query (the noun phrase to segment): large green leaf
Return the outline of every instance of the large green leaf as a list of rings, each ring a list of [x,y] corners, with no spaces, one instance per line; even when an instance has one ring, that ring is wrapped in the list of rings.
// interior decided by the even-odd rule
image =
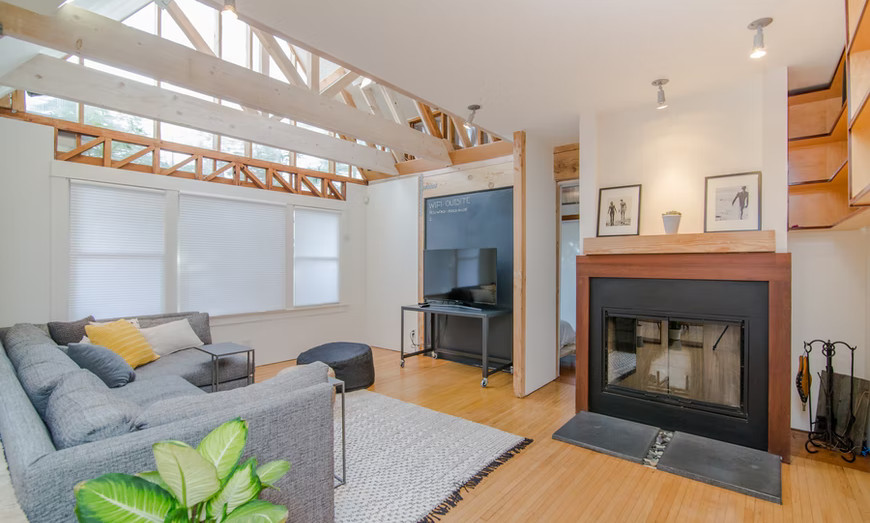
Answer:
[[[136,476],[146,480],[157,485],[162,488],[168,492],[172,492],[171,488],[165,483],[157,471],[149,471],[145,472],[137,473]]]
[[[168,513],[163,523],[191,523],[187,508],[180,507]]]
[[[256,469],[256,473],[263,485],[271,487],[287,473],[290,469],[291,465],[288,461],[282,460],[275,460],[262,465]]]
[[[277,505],[261,500],[253,500],[239,507],[227,516],[222,523],[282,523],[286,521],[288,517],[288,511],[285,507]]]
[[[77,484],[74,488],[76,503],[75,512],[79,521],[85,523],[130,523],[163,522],[167,514],[178,505],[170,493],[151,482],[141,478],[124,474],[111,473]]]
[[[219,490],[220,484],[215,467],[194,449],[185,443],[176,441],[164,441],[153,444],[153,450],[158,472],[182,506],[188,508],[209,498]]]
[[[235,470],[219,493],[208,501],[208,516],[216,518],[225,512],[229,514],[238,507],[257,497],[262,489],[260,480],[255,472],[256,460],[252,458],[243,465]]]
[[[197,447],[198,452],[206,459],[213,464],[217,471],[218,477],[222,482],[228,477],[238,462],[245,447],[248,433],[247,421],[237,418],[223,424],[215,429],[204,438]]]

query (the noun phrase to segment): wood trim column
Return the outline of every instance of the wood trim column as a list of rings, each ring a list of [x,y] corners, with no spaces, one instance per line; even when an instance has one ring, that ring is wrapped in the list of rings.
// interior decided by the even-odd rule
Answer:
[[[514,392],[517,397],[525,397],[525,326],[526,322],[525,315],[526,294],[525,290],[526,278],[526,239],[525,235],[526,217],[526,131],[516,131],[513,136],[514,181],[513,198],[513,220],[514,258],[513,271],[513,380]]]

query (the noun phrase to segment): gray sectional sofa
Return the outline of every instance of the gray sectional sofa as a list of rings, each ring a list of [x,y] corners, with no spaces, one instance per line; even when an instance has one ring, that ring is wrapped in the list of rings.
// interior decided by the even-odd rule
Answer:
[[[17,499],[32,523],[75,521],[73,485],[108,472],[133,473],[154,469],[151,445],[159,440],[180,440],[194,445],[217,425],[239,416],[249,422],[249,436],[246,456],[256,456],[260,462],[285,458],[293,464],[290,472],[276,486],[281,490],[268,490],[263,497],[288,507],[291,521],[308,522],[333,521],[333,423],[332,388],[327,381],[328,367],[322,364],[308,365],[266,381],[245,387],[245,360],[224,362],[220,370],[221,380],[239,378],[230,383],[238,388],[207,393],[211,382],[211,357],[194,349],[182,350],[136,369],[136,379],[120,388],[108,388],[99,378],[75,364],[49,335],[47,326],[22,324],[0,330],[0,435]],[[140,318],[140,322],[170,320],[186,317],[203,342],[211,342],[207,315],[193,313]]]

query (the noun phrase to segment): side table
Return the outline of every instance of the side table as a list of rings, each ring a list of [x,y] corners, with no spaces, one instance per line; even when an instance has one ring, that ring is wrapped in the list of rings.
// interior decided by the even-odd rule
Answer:
[[[219,359],[238,354],[246,354],[247,359],[246,364],[246,370],[247,386],[254,382],[255,365],[254,358],[254,351],[251,347],[247,347],[236,343],[225,342],[206,345],[199,347],[195,347],[200,351],[210,355],[212,362],[212,379],[211,392],[216,392],[221,383],[219,380]],[[239,378],[232,378],[231,381]]]
[[[336,378],[328,377],[328,382],[334,387],[340,391],[341,397],[341,431],[342,463],[342,473],[340,478],[337,474],[333,474],[336,481],[335,488],[346,484],[346,445],[345,422],[345,382]]]

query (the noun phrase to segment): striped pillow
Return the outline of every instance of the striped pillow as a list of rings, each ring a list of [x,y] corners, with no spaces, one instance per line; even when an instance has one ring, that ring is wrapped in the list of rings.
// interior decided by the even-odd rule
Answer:
[[[120,355],[131,367],[135,368],[155,360],[159,358],[141,332],[127,320],[122,319],[102,325],[87,325],[85,329],[88,338],[92,344],[105,347]]]

